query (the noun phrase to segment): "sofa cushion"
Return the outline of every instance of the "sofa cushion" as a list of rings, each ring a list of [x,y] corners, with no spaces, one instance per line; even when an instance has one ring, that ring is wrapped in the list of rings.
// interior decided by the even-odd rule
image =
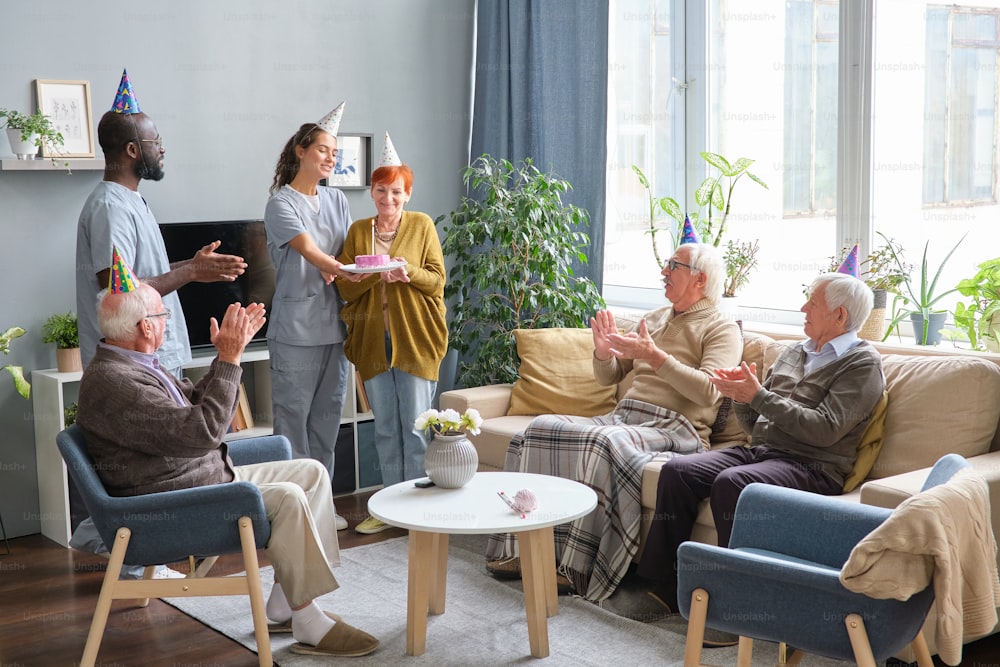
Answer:
[[[907,356],[890,354],[883,356],[883,365],[890,402],[886,417],[883,448],[868,478],[877,479],[932,466],[943,454],[951,452],[970,458],[988,452],[1000,415],[1000,366],[984,359],[971,356]]]
[[[868,475],[877,460],[884,441],[884,428],[888,405],[888,392],[884,391],[882,397],[876,406],[857,447],[857,457],[852,472],[845,480],[843,488],[844,492],[849,492],[858,486]]]
[[[593,370],[593,336],[589,328],[546,328],[542,329],[520,329],[514,331],[520,363],[519,377],[514,383],[508,415],[570,414],[584,416],[607,414],[614,409],[617,386],[601,386],[595,380]]]

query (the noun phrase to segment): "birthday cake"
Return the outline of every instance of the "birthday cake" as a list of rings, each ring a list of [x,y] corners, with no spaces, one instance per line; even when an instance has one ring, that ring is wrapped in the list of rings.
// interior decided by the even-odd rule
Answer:
[[[385,266],[390,264],[390,256],[387,254],[380,254],[376,255],[359,255],[355,257],[355,263],[358,268],[375,268]]]

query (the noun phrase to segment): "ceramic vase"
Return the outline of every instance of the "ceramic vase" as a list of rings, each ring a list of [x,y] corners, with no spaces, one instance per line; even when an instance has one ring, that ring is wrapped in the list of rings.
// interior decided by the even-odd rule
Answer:
[[[464,485],[472,479],[478,467],[478,455],[475,447],[464,434],[450,435],[435,434],[426,449],[424,465],[427,476],[440,488],[458,488]]]

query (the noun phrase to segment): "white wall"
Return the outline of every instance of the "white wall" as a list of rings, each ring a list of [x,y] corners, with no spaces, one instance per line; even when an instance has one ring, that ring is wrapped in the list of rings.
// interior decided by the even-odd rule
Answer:
[[[143,8],[105,1],[52,0],[43,4],[5,7],[0,54],[0,107],[33,110],[35,79],[90,80],[94,122],[111,106],[123,67],[127,67],[141,108],[156,122],[166,149],[164,181],[142,184],[141,191],[160,222],[261,217],[279,149],[301,123],[317,120],[342,100],[347,101],[341,132],[374,134],[376,157],[384,130],[389,130],[402,159],[415,169],[416,181],[410,208],[436,217],[455,208],[461,195],[460,174],[466,163],[470,121],[474,0],[337,0],[295,0],[280,5],[266,0],[219,3],[179,0]],[[30,331],[0,363],[15,363],[30,371],[55,366],[55,352],[39,341],[41,325],[48,315],[74,309],[75,227],[81,205],[101,176],[100,172],[49,173],[1,171],[0,176],[0,246],[5,278],[0,284],[0,328],[19,324]],[[32,406],[18,397],[6,376],[0,379],[0,509],[9,537],[39,532]],[[374,213],[366,191],[348,191],[354,218]],[[10,156],[5,137],[0,136],[0,157]]]

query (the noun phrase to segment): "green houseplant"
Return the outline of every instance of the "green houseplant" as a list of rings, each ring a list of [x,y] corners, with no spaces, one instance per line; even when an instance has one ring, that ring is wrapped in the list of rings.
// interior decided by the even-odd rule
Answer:
[[[945,265],[965,237],[964,235],[946,255],[931,278],[928,269],[928,255],[929,241],[925,243],[921,261],[919,284],[915,284],[910,274],[899,284],[899,290],[894,300],[892,319],[883,338],[884,341],[905,317],[909,317],[914,327],[914,337],[917,344],[926,345],[940,342],[940,330],[943,326],[947,311],[933,307],[944,297],[958,291],[954,288],[941,292],[937,292],[937,285]],[[885,240],[897,272],[906,272],[906,267],[896,246],[881,232],[876,232]]]
[[[0,119],[4,122],[3,127],[7,129],[12,150],[20,156],[25,155],[33,157],[43,145],[54,153],[64,144],[64,137],[52,124],[49,118],[39,110],[32,114],[24,114],[15,110],[0,108]],[[34,152],[28,148],[16,148],[15,144],[22,141],[27,147],[34,146]],[[53,158],[53,164],[57,163]]]
[[[886,242],[870,251],[866,258],[859,263],[859,277],[873,291],[874,305],[872,313],[859,331],[859,336],[871,340],[884,340],[887,329],[884,314],[889,293],[898,294],[900,285],[906,281],[913,267],[903,261],[904,253],[902,246],[893,239],[885,237]],[[843,247],[839,255],[830,257],[825,272],[837,272],[852,249]],[[803,293],[808,295],[808,285],[803,285]],[[899,258],[898,265],[895,258]]]
[[[10,374],[13,380],[16,390],[23,398],[28,399],[30,395],[30,384],[24,376],[22,366],[7,365],[0,367],[0,369],[5,370]],[[26,333],[26,330],[20,327],[11,327],[0,333],[0,350],[6,356],[9,352],[9,347],[12,340],[22,336]]]
[[[955,325],[966,333],[973,349],[988,349],[992,351],[1000,351],[1000,256],[978,264],[976,275],[960,281],[956,288],[960,294],[971,299],[968,303],[958,302],[953,312]]]
[[[43,325],[42,334],[42,342],[47,343],[54,343],[57,348],[57,367],[60,372],[69,372],[82,370],[82,366],[79,347],[79,336],[77,316],[71,311],[64,314],[55,314],[50,316]]]
[[[663,230],[670,235],[673,248],[679,244],[685,218],[690,220],[703,242],[720,247],[727,228],[727,220],[731,210],[731,199],[737,183],[745,176],[767,189],[768,184],[748,170],[755,160],[743,157],[731,162],[720,154],[704,151],[699,154],[710,167],[710,172],[695,191],[694,200],[699,208],[695,212],[686,213],[677,200],[671,197],[658,197],[653,194],[651,184],[642,170],[636,165],[631,166],[646,191],[649,202],[649,230],[654,256],[658,266],[662,267],[664,263],[658,248],[657,234]],[[736,291],[748,282],[750,271],[757,265],[758,242],[736,241],[730,240],[724,252],[727,274],[725,284],[725,296],[736,296]],[[671,229],[658,227],[656,220],[661,211],[677,222],[675,234]],[[704,207],[706,211],[703,216],[700,210]]]
[[[605,305],[593,281],[574,275],[573,262],[587,263],[584,251],[590,240],[585,228],[589,216],[583,209],[563,203],[562,196],[571,189],[569,182],[539,171],[529,158],[517,165],[483,154],[464,171],[463,180],[471,195],[463,197],[457,209],[436,219],[436,225],[449,218],[451,223],[444,227],[443,251],[454,260],[444,294],[454,304],[449,311],[450,346],[460,354],[457,375],[458,382],[470,386],[510,382],[517,378],[518,366],[514,329],[586,326],[594,312]]]

